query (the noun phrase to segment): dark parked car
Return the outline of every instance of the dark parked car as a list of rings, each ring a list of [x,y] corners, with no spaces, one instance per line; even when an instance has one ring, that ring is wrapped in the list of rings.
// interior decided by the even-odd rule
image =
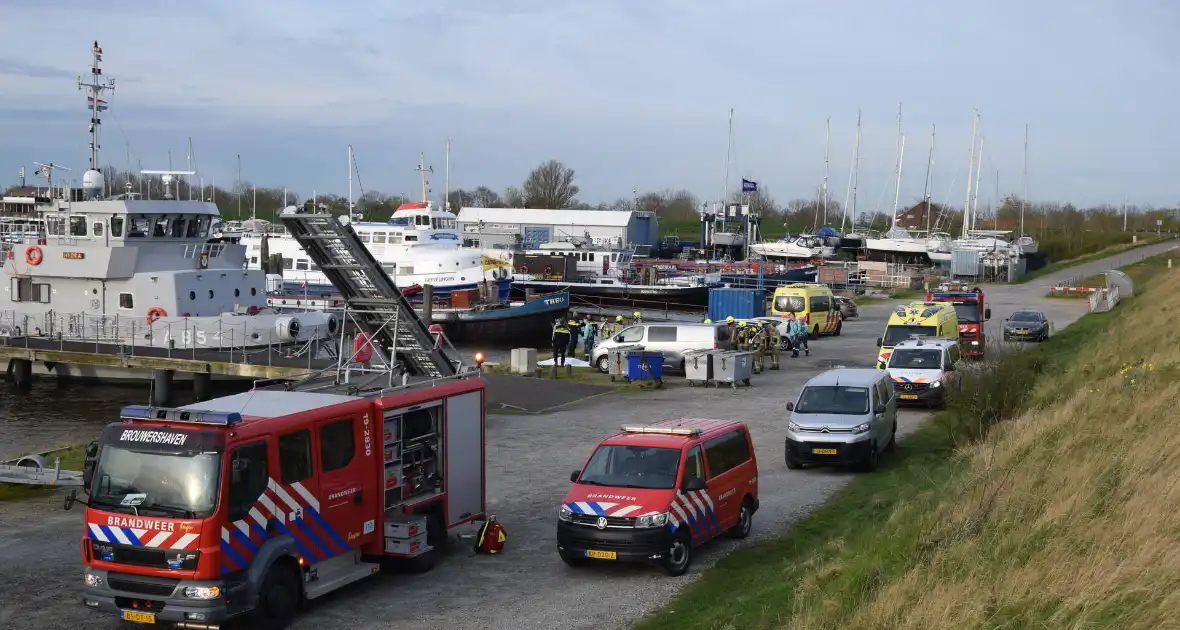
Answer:
[[[1042,312],[1029,310],[1021,310],[1014,313],[1003,321],[1003,337],[1004,341],[1017,340],[1027,340],[1044,341],[1050,338],[1050,322]]]
[[[859,316],[857,304],[851,298],[838,296],[837,299],[839,306],[842,320],[846,320],[850,318],[855,318]]]

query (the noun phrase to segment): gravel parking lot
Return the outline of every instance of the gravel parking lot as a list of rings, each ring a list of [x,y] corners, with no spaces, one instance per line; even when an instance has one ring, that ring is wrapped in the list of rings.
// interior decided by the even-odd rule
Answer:
[[[496,628],[533,629],[622,628],[659,605],[734,546],[776,535],[858,473],[829,469],[786,470],[783,460],[784,404],[808,378],[833,365],[870,366],[876,361],[875,339],[882,331],[890,305],[865,305],[858,320],[846,321],[843,335],[813,342],[811,358],[783,359],[783,370],[763,372],[748,390],[689,388],[673,375],[664,390],[612,394],[550,414],[533,416],[488,415],[488,506],[507,527],[509,545],[501,555],[485,557],[455,547],[433,572],[420,576],[384,575],[366,580],[316,601],[295,628]],[[745,421],[751,428],[760,470],[761,509],[754,517],[754,534],[746,541],[721,540],[706,545],[696,557],[692,571],[682,578],[669,578],[657,569],[603,564],[573,571],[561,562],[555,551],[555,511],[569,484],[568,473],[581,465],[593,446],[625,422],[641,422],[670,417],[717,417]],[[82,569],[78,548],[83,510],[61,511],[61,495],[2,505],[0,524],[0,628],[117,628],[121,622],[87,612],[75,599]],[[1058,278],[1047,278],[1029,285],[985,287],[993,314],[988,334],[998,334],[1001,320],[1018,307],[1044,309],[1059,330],[1085,313],[1085,300],[1044,300],[1045,287]],[[911,432],[929,413],[902,411],[899,434]],[[1132,255],[1138,259],[1166,246],[1154,246]]]

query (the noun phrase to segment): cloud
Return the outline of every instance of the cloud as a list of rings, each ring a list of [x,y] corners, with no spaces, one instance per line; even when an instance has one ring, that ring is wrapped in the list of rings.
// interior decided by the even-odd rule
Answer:
[[[1001,170],[1002,191],[1018,189],[1024,124],[1031,124],[1032,191],[1047,198],[1089,200],[1123,196],[1128,189],[1162,204],[1171,201],[1165,174],[1180,167],[1165,139],[1180,132],[1167,108],[1176,98],[1174,82],[1163,80],[1178,61],[1164,33],[1180,11],[1135,0],[1120,6],[1086,0],[1033,3],[999,0],[972,8],[928,0],[898,6],[863,0],[809,4],[752,0],[727,5],[686,0],[546,0],[439,0],[426,4],[356,0],[334,6],[308,0],[137,4],[113,3],[99,12],[79,10],[79,0],[65,0],[41,6],[5,4],[6,56],[0,59],[1,170],[16,159],[17,145],[58,153],[77,150],[83,117],[74,77],[88,68],[90,41],[104,45],[105,71],[118,82],[104,126],[106,144],[159,155],[193,137],[225,167],[237,152],[251,153],[253,177],[339,187],[338,159],[299,157],[299,167],[285,166],[294,145],[309,154],[339,156],[348,142],[363,146],[392,189],[406,186],[418,151],[461,140],[466,184],[516,184],[535,162],[552,157],[567,161],[582,174],[584,195],[593,200],[629,195],[632,187],[688,187],[706,198],[719,195],[724,168],[727,110],[735,107],[736,156],[730,170],[758,178],[783,198],[809,196],[823,178],[824,119],[832,118],[829,188],[842,201],[851,157],[856,109],[865,111],[858,198],[871,209],[893,176],[896,102],[902,101],[907,139],[902,201],[923,194],[930,124],[938,125],[934,190],[961,204],[973,107],[982,109],[988,142],[984,171]]]

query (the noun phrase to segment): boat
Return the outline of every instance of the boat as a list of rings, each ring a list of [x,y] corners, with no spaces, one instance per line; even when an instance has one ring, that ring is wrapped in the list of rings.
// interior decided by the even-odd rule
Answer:
[[[876,238],[866,238],[864,242],[867,250],[889,257],[906,257],[917,256],[926,257],[927,253],[926,241],[915,237],[907,230],[898,225],[898,206],[900,199],[900,186],[904,161],[905,136],[902,132],[901,104],[899,104],[898,115],[898,136],[897,155],[895,163],[896,182],[895,187],[895,196],[892,214],[892,224],[890,230],[880,237]]]
[[[425,175],[429,171],[420,162],[422,201],[401,204],[387,222],[366,222],[356,215],[344,218],[358,234],[361,240],[399,287],[432,285],[435,297],[446,297],[453,291],[479,288],[484,283],[496,287],[500,302],[509,299],[513,268],[508,261],[484,255],[478,249],[462,247],[455,214],[436,207],[427,199],[428,185]],[[282,255],[281,273],[288,291],[299,292],[307,286],[317,286],[329,290],[331,284],[294,239],[281,232],[266,234],[248,233],[241,237],[241,242],[249,248],[248,268],[260,270],[267,255]],[[299,211],[296,207],[290,206],[283,211]]]
[[[456,307],[444,301],[432,305],[429,323],[440,324],[451,343],[478,343],[482,347],[545,347],[551,342],[553,320],[567,317],[571,302],[569,292],[559,292],[537,295],[525,302],[478,304],[472,307]],[[271,295],[267,304],[281,311],[288,309],[312,309],[332,312],[344,308],[345,301],[337,294],[299,295]],[[419,308],[419,316],[425,316],[424,309]],[[344,332],[349,332],[351,327],[345,326]]]
[[[797,238],[786,237],[775,241],[752,243],[749,248],[751,255],[769,259],[808,260],[816,256],[814,250],[805,244],[800,244]]]
[[[524,279],[515,281],[512,286],[512,293],[515,298],[524,297],[528,292],[543,293],[567,292],[572,295],[605,303],[614,302],[657,302],[665,304],[693,306],[703,306],[708,304],[708,292],[711,287],[722,286],[718,283],[710,283],[701,277],[695,283],[675,284],[645,284],[629,283],[624,278],[600,277],[579,282],[556,280],[546,280]]]
[[[193,171],[145,170],[139,174],[160,181],[162,192],[149,185],[145,199],[127,181],[124,193],[111,194],[99,165],[100,116],[109,106],[101,97],[113,84],[101,82],[101,50],[95,42],[89,83],[79,84],[87,93],[90,140],[89,167],[82,176],[80,189],[56,185],[55,172],[68,169],[56,163],[38,163],[37,175],[47,182],[26,204],[6,204],[6,242],[0,244],[0,273],[9,292],[9,306],[0,312],[0,343],[57,349],[83,345],[86,352],[169,356],[184,350],[209,361],[243,361],[243,351],[280,347],[303,347],[311,353],[330,343],[340,324],[335,316],[317,312],[280,313],[266,307],[266,281],[261,271],[244,269],[246,248],[232,243],[211,242],[211,227],[219,215],[216,205],[205,201],[176,199],[173,186]],[[151,369],[128,369],[117,364],[97,367],[35,361],[32,374],[133,380],[152,377]]]
[[[953,243],[952,237],[947,233],[943,232],[931,232],[926,240],[926,252],[931,261],[936,264],[948,264],[952,261]]]

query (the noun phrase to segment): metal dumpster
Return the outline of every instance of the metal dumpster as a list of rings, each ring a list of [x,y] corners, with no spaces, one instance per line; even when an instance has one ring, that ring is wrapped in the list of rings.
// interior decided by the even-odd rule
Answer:
[[[609,349],[607,353],[608,359],[608,373],[612,382],[618,379],[627,380],[627,354],[633,351],[642,351],[644,346],[637,344],[622,345]]]
[[[715,384],[719,387],[723,383],[727,383],[735,389],[739,383],[749,387],[752,370],[754,353],[746,351],[719,351],[714,353],[713,360],[713,376]]]
[[[684,353],[684,367],[687,380],[692,387],[698,384],[705,385],[713,380],[713,370],[714,350],[692,350]]]
[[[663,352],[641,350],[633,351],[627,354],[627,375],[629,381],[651,380],[658,387],[662,386],[662,372],[664,357]]]

